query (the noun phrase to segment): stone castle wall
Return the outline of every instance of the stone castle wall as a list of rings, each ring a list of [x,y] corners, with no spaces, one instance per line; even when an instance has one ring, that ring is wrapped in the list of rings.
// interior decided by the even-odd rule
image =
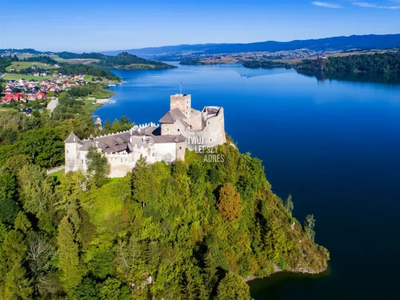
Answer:
[[[188,132],[186,138],[187,136],[187,146],[189,150],[196,150],[199,145],[214,146],[226,143],[226,138],[224,124],[224,113],[223,108],[220,108],[219,113],[215,116],[207,118],[203,115],[204,126],[203,130],[199,131]]]
[[[207,107],[200,111],[191,109],[191,99],[190,95],[173,95],[170,102],[171,110],[177,108],[181,110],[186,116],[185,121],[176,120],[174,124],[169,124],[163,123],[161,126],[161,135],[183,135],[187,140],[182,142],[152,143],[147,143],[145,140],[137,141],[137,137],[131,136],[130,143],[133,148],[131,153],[121,152],[110,154],[105,154],[111,167],[110,177],[123,177],[134,168],[138,160],[143,156],[150,163],[161,161],[171,163],[178,159],[184,160],[186,149],[193,150],[197,150],[198,145],[209,146],[213,146],[222,144],[226,142],[224,123],[224,111],[222,107]],[[87,168],[86,156],[89,151],[79,150],[83,144],[88,142],[88,140],[84,140],[80,142],[69,142],[65,144],[65,172],[81,170],[86,172]],[[154,123],[137,126],[140,132]],[[115,134],[109,134],[105,136],[110,136]],[[96,138],[94,142],[97,147]]]

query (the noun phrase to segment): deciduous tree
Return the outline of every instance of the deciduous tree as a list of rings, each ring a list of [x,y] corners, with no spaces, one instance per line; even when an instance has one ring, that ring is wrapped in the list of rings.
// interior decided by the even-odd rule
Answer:
[[[220,282],[218,286],[216,300],[235,300],[240,299],[245,300],[249,300],[251,299],[250,295],[249,286],[245,283],[241,277],[229,271],[225,276]]]
[[[231,220],[236,219],[242,210],[240,203],[241,199],[239,194],[235,190],[234,186],[230,183],[226,183],[221,189],[219,194],[218,205],[218,211],[221,216],[222,217],[227,220]]]

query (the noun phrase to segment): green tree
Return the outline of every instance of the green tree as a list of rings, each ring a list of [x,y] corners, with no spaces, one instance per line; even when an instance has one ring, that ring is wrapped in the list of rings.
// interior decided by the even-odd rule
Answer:
[[[122,126],[120,122],[119,122],[116,118],[112,124],[112,132],[118,132],[122,131]]]
[[[14,228],[17,230],[19,230],[25,234],[27,234],[29,230],[32,226],[26,215],[21,211],[18,213],[14,223]]]
[[[27,250],[27,246],[24,240],[24,235],[20,232],[12,229],[7,235],[2,245],[2,251],[0,251],[0,299],[30,299],[33,291],[31,284],[31,280],[28,278],[26,270],[23,266],[25,255]]]
[[[99,291],[97,282],[91,278],[87,277],[82,280],[82,281],[77,290],[75,294],[77,298],[77,299],[88,300],[98,300],[99,298]]]
[[[109,122],[111,121],[107,119],[107,121],[106,119],[104,123],[103,130],[105,130],[107,132],[111,132],[112,126],[111,122]]]
[[[45,168],[49,168],[61,165],[64,161],[64,143],[60,137],[54,129],[39,129],[28,131],[19,135],[17,144],[19,153],[27,155],[33,162],[41,167]]]
[[[130,124],[130,120],[131,121],[129,117],[128,119],[128,117],[124,115],[120,117],[120,123],[124,125],[126,125]]]
[[[315,219],[313,215],[307,215],[305,221],[304,226],[308,236],[311,241],[314,241],[315,237],[315,233],[314,229],[315,225]]]
[[[284,205],[285,205],[286,210],[291,214],[292,214],[294,207],[294,205],[292,199],[292,195],[289,195],[286,200]]]
[[[17,154],[19,155],[15,155],[7,160],[4,165],[4,170],[5,170],[14,176],[17,176],[19,171],[21,170],[24,165],[27,165],[31,163],[31,162],[28,156],[27,155]]]
[[[249,286],[245,283],[241,277],[229,271],[225,276],[220,282],[218,286],[216,300],[234,300],[241,299],[246,300],[246,299],[250,300],[251,299],[250,295]]]
[[[61,221],[58,228],[57,244],[59,250],[58,267],[62,272],[60,276],[63,286],[67,293],[73,291],[79,284],[82,278],[83,273],[81,269],[80,270],[78,245],[73,238],[75,238],[72,224],[68,220],[66,215]]]
[[[101,285],[99,290],[100,298],[102,300],[128,300],[130,299],[129,290],[128,286],[124,284],[120,281],[118,279],[112,278],[107,278]]]
[[[155,188],[155,179],[150,167],[147,162],[145,158],[141,157],[136,164],[135,168],[132,174],[132,181],[133,199],[139,203],[146,205],[150,205],[156,201],[157,195]]]
[[[95,186],[100,187],[108,181],[108,176],[110,172],[110,165],[106,157],[94,147],[91,147],[88,152],[87,157],[86,155],[87,161],[87,171],[91,179],[91,181]]]
[[[19,208],[15,201],[16,186],[16,182],[14,177],[10,173],[6,172],[0,175],[0,222],[10,225],[14,223],[14,220],[17,215]]]

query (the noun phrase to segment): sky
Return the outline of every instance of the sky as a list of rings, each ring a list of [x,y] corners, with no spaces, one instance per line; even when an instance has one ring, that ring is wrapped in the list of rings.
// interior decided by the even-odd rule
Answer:
[[[400,0],[368,0],[364,1],[350,0],[309,1],[305,0],[240,0],[121,0],[67,0],[0,0],[0,49],[11,48],[32,48],[43,51],[73,51],[77,52],[119,50],[168,45],[207,43],[245,43],[272,40],[281,41],[338,36],[347,36],[355,34],[379,34],[400,33]]]

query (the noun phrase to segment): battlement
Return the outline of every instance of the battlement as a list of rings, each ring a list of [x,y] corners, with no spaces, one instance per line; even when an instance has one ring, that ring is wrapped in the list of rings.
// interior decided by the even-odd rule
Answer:
[[[188,135],[195,136],[200,139],[206,145],[219,145],[225,143],[224,118],[223,107],[207,106],[200,111],[191,108],[191,94],[181,94],[170,95],[170,109],[160,120],[161,125],[153,122],[134,125],[127,130],[114,133],[102,134],[82,140],[72,132],[65,141],[65,172],[81,170],[87,171],[87,161],[86,157],[89,150],[94,147],[106,157],[111,168],[109,177],[121,177],[133,170],[137,162],[142,156],[149,163],[161,161],[171,163],[178,159],[184,160],[186,149],[194,150],[193,138],[188,142]]]

